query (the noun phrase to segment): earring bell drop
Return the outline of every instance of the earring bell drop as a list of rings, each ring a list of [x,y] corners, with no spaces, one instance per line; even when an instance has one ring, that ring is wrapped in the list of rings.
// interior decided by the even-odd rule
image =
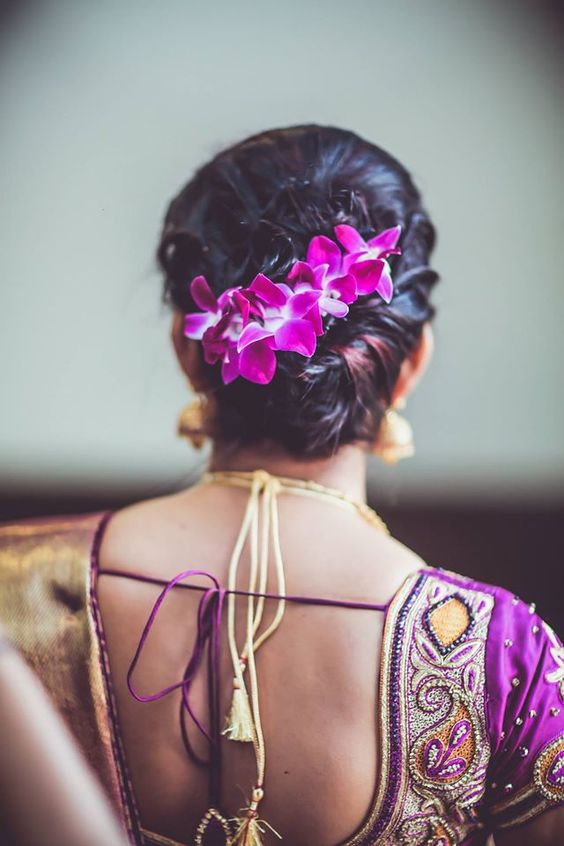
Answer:
[[[179,416],[177,426],[177,432],[178,436],[189,440],[193,447],[198,450],[202,448],[207,438],[205,430],[205,400],[203,395],[198,395],[193,401],[183,408]]]
[[[398,413],[397,409],[402,409],[406,406],[403,397],[385,411],[375,444],[372,451],[387,464],[392,465],[404,458],[412,457],[415,452],[412,427],[408,421]]]

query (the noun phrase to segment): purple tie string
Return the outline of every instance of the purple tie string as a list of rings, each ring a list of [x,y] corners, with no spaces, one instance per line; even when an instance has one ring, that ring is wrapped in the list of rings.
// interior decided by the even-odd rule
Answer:
[[[144,703],[160,700],[177,690],[181,689],[180,718],[182,739],[189,757],[200,766],[212,766],[211,780],[217,785],[217,761],[219,754],[219,733],[218,728],[219,706],[219,657],[221,620],[225,594],[225,589],[221,587],[213,575],[201,570],[187,570],[178,574],[166,583],[155,602],[145,625],[127,673],[127,686],[132,696],[138,701]],[[198,605],[196,637],[192,651],[181,680],[169,685],[154,693],[142,694],[137,691],[133,682],[133,675],[159,611],[168,593],[185,579],[194,576],[202,576],[213,582],[213,587],[204,588]],[[195,677],[202,663],[207,649],[208,675],[210,732],[195,713],[190,700],[190,690]],[[198,755],[190,742],[185,722],[186,713],[210,746],[210,758],[207,760]]]
[[[222,616],[226,594],[261,597],[268,599],[281,599],[279,595],[267,592],[263,593],[223,588],[211,573],[196,569],[183,570],[167,582],[151,576],[113,569],[103,569],[98,574],[112,575],[163,586],[152,608],[143,630],[127,673],[127,685],[131,694],[138,702],[145,703],[160,700],[177,690],[181,691],[180,711],[179,715],[182,740],[188,756],[198,766],[210,768],[210,799],[212,806],[218,806],[219,801],[221,762],[220,705],[220,644]],[[133,682],[133,676],[158,613],[169,592],[176,588],[200,591],[201,595],[198,605],[196,635],[194,644],[181,680],[166,686],[154,693],[142,694],[137,691]],[[193,681],[207,654],[209,731],[194,710],[190,700],[190,693]],[[295,603],[382,611],[386,611],[389,604],[375,604],[353,601],[295,595],[284,595],[286,601]],[[186,714],[210,746],[209,759],[202,758],[195,750],[188,734]],[[195,576],[204,577],[212,583],[211,587],[183,584],[184,580]]]

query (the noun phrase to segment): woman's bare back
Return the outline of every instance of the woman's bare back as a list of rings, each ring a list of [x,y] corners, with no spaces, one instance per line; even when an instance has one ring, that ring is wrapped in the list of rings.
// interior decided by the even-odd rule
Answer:
[[[265,794],[260,813],[294,846],[332,846],[351,835],[363,821],[372,803],[377,775],[377,696],[379,657],[384,616],[382,612],[289,603],[280,629],[256,654],[267,756]],[[146,705],[135,701],[126,687],[126,672],[159,588],[128,579],[101,576],[98,589],[125,752],[144,828],[187,843],[209,803],[207,772],[190,761],[184,749],[179,728],[179,694]],[[289,594],[386,603],[409,574],[425,565],[415,554],[358,517],[330,503],[303,500],[290,494],[280,498],[281,536]],[[115,568],[168,579],[184,569],[197,568],[212,572],[225,586],[229,558],[241,521],[247,492],[211,485],[136,505],[115,514],[107,527],[100,552],[100,570]],[[135,675],[137,689],[147,695],[181,678],[195,637],[197,592],[178,590],[169,595],[155,625]],[[253,752],[247,745],[223,740],[222,809],[233,816],[246,803],[255,775]],[[225,637],[222,641],[221,713],[228,713],[232,674]],[[193,686],[193,703],[198,714],[207,714],[207,684],[203,672]],[[205,756],[207,749],[192,731],[196,750]],[[246,563],[244,558],[240,584],[245,585]],[[273,614],[273,600],[266,611]]]

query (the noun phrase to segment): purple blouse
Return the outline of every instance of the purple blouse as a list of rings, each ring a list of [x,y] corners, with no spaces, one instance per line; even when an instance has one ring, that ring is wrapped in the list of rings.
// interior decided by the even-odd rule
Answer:
[[[387,606],[290,596],[287,601],[344,606],[359,610],[386,612],[380,664],[380,682],[374,717],[379,721],[379,780],[371,809],[360,828],[340,846],[381,846],[408,842],[412,846],[477,846],[485,843],[491,831],[524,823],[550,807],[564,803],[564,648],[554,632],[535,612],[535,608],[505,590],[439,569],[427,568],[410,575]],[[102,570],[103,574],[144,580],[163,586],[144,630],[127,678],[131,692],[138,700],[150,702],[180,688],[182,694],[181,730],[188,755],[195,757],[189,737],[197,729],[209,740],[209,757],[203,762],[210,771],[210,808],[222,810],[219,792],[221,759],[221,716],[217,709],[218,647],[222,611],[227,591],[209,574],[193,571],[183,572],[166,584],[155,578],[116,570]],[[170,589],[200,590],[197,637],[182,679],[144,698],[135,690],[134,671],[153,623]],[[203,660],[207,663],[210,697],[208,720],[194,713],[190,700],[190,684]],[[210,827],[188,843],[229,843],[212,813]],[[188,583],[191,575],[207,575],[209,588],[196,588]],[[142,843],[173,843],[146,832]]]

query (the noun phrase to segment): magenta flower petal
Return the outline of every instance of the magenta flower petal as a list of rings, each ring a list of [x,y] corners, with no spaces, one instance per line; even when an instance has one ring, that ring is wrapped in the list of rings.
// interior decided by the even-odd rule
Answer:
[[[258,297],[269,306],[282,306],[286,303],[287,297],[283,290],[262,273],[258,273],[255,277],[248,289],[257,294]]]
[[[368,246],[371,251],[388,252],[396,248],[401,232],[401,226],[397,225],[383,231],[373,238],[368,241]]]
[[[329,272],[329,266],[326,262],[325,264],[319,265],[314,268],[314,284],[315,288],[320,289],[324,287],[326,278]]]
[[[229,341],[224,335],[225,326],[221,325],[226,323],[226,319],[222,318],[219,323],[207,329],[204,334],[202,341],[204,360],[209,364],[213,364],[222,359],[225,354]]]
[[[348,314],[349,308],[347,304],[341,300],[328,296],[323,296],[319,304],[322,310],[338,318],[342,318]]]
[[[336,236],[338,240],[347,252],[352,253],[362,252],[367,250],[367,243],[357,230],[353,226],[342,224],[335,227],[334,230]]]
[[[330,280],[325,286],[325,291],[327,292],[334,291],[338,293],[341,300],[348,304],[354,302],[357,298],[357,284],[353,274],[347,274],[347,275]]]
[[[202,274],[193,278],[190,285],[190,292],[193,299],[197,306],[203,310],[217,312],[218,308],[218,302],[216,296],[212,291],[206,279]]]
[[[387,262],[383,259],[383,266],[380,278],[376,290],[382,297],[387,304],[392,300],[393,294],[393,285],[390,268]]]
[[[283,283],[276,283],[276,287],[285,295],[286,303],[290,296],[292,296],[294,292],[293,288],[286,284],[287,283],[281,282]]]
[[[337,273],[341,265],[342,254],[337,244],[333,241],[325,236],[320,235],[312,238],[309,244],[306,257],[307,263],[313,267],[324,264],[328,264],[328,270],[330,274]]]
[[[380,259],[356,262],[349,270],[354,277],[357,284],[357,291],[359,295],[364,295],[372,293],[376,290],[383,270],[384,261]]]
[[[287,280],[296,284],[314,286],[315,282],[314,274],[312,269],[308,263],[303,261],[296,261],[292,266],[287,276]]]
[[[270,347],[267,339],[250,344],[241,351],[238,364],[240,375],[252,382],[260,384],[268,384],[272,379],[276,369],[276,358],[274,350]]]
[[[231,287],[226,289],[220,293],[217,299],[219,309],[223,309],[230,304],[234,293],[240,290],[238,287]]]
[[[239,355],[235,344],[231,344],[224,357],[221,370],[224,384],[229,384],[233,381],[240,375],[239,364]]]
[[[184,315],[184,335],[189,338],[201,340],[206,330],[217,320],[217,316],[209,312],[204,313],[189,313]]]
[[[302,318],[320,298],[321,292],[317,290],[304,290],[304,291],[294,294],[288,302],[287,313],[293,318]]]
[[[324,331],[321,313],[320,314],[319,299],[312,307],[304,316],[304,318],[310,321],[314,329],[316,336],[321,336]]]
[[[370,255],[365,251],[347,254],[343,257],[342,270],[344,274],[349,274],[352,266],[358,262],[366,260],[370,258]]]
[[[248,288],[240,290],[240,297],[245,299],[249,305],[249,314],[255,316],[262,317],[264,313],[265,305],[262,299],[260,299],[256,293]]]
[[[316,346],[316,336],[314,328],[311,321],[303,319],[286,320],[282,325],[275,333],[274,337],[276,349],[282,350],[293,351],[309,357],[314,353]]]
[[[250,307],[250,303],[248,299],[238,291],[233,292],[233,300],[237,305],[241,313],[243,320],[243,324],[246,325],[248,321],[249,317]]]
[[[256,322],[254,321],[247,324],[238,339],[237,346],[239,353],[248,346],[256,343],[272,336],[273,333]]]

